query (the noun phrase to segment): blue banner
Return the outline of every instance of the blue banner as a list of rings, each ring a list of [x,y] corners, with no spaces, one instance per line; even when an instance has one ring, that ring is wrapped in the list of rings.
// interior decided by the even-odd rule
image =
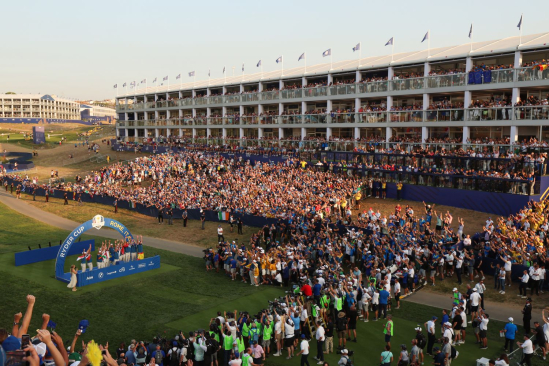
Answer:
[[[491,70],[485,70],[483,73],[483,83],[491,83],[492,77],[491,73],[492,74]]]
[[[65,261],[71,250],[71,246],[75,243],[77,238],[82,234],[92,228],[109,227],[116,230],[126,239],[133,239],[133,238],[129,230],[123,225],[117,221],[109,218],[104,218],[100,215],[96,215],[93,219],[84,223],[71,232],[60,247],[57,256],[55,270],[56,279],[66,281],[66,276],[64,270]]]
[[[475,81],[474,72],[469,72],[468,77],[468,84],[475,84]]]
[[[39,249],[34,249],[30,251],[21,252],[15,253],[15,266],[19,266],[45,261],[55,259],[60,249],[61,245],[56,245],[58,246],[46,247]],[[87,250],[91,243],[92,247],[91,252],[95,251],[95,240],[92,239],[74,243],[71,247],[67,255],[69,256],[72,255],[80,254],[83,250]]]
[[[154,269],[160,268],[160,256],[153,256],[155,257],[146,258],[142,260],[127,262],[122,262],[119,264],[100,269],[96,268],[91,271],[87,271],[83,272],[79,271],[77,275],[77,287],[81,287],[130,275],[147,271]],[[60,279],[63,281],[68,283],[71,276]]]
[[[476,71],[475,70],[474,75],[475,84],[482,84],[482,75],[483,75],[482,71]]]

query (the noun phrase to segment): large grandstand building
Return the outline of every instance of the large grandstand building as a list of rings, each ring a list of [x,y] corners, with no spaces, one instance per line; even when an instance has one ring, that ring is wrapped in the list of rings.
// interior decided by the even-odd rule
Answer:
[[[18,122],[22,119],[44,119],[67,120],[80,120],[80,107],[79,103],[69,99],[59,97],[54,95],[32,94],[0,94],[0,117],[6,121],[11,121]]]
[[[510,137],[511,142],[527,137],[548,138],[549,107],[546,100],[549,92],[549,70],[545,69],[549,55],[549,33],[544,33],[412,52],[366,58],[260,73],[143,89],[116,98],[116,106],[118,115],[117,136],[126,142],[164,136],[261,139],[302,139],[318,137],[348,139],[365,139],[375,136],[388,141],[393,137],[409,137],[422,140],[446,137],[466,142],[470,139],[489,137],[495,139]]]

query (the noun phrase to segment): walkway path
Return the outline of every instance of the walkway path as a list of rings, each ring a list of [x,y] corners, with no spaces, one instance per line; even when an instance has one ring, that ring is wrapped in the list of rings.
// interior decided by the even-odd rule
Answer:
[[[52,214],[35,207],[22,200],[18,200],[13,196],[3,191],[0,191],[0,201],[12,209],[22,214],[37,220],[61,229],[71,231],[81,224]],[[196,257],[203,257],[203,248],[178,242],[151,237],[143,237],[144,242],[149,246]],[[503,321],[507,321],[508,317],[512,316],[517,324],[522,324],[522,316],[521,312],[522,308],[515,306],[502,303],[486,301],[485,304],[487,311],[491,319]],[[417,292],[406,298],[406,301],[432,306],[439,308],[448,308],[451,304],[450,294],[445,295],[422,290]],[[120,234],[112,229],[102,228],[92,235],[115,239],[120,239]],[[541,319],[541,310],[534,310],[532,316],[532,320]],[[440,314],[432,314],[439,316],[440,319]]]
[[[22,214],[47,224],[70,232],[82,224],[44,211],[29,204],[22,200],[19,200],[4,191],[0,191],[0,202],[14,210]],[[196,257],[203,257],[203,248],[200,247],[173,241],[150,237],[143,237],[143,241],[149,246],[156,248],[184,254]],[[104,227],[101,229],[87,234],[113,239],[121,239],[120,234],[115,230]]]

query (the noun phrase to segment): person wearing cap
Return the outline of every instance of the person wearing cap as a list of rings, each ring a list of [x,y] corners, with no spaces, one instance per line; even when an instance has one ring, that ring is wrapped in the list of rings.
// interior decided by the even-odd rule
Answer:
[[[442,339],[447,338],[449,339],[449,343],[452,344],[453,344],[454,331],[452,328],[452,324],[449,322],[445,322],[443,325],[444,329]]]
[[[474,289],[475,287],[480,296],[480,303],[479,305],[482,310],[484,310],[485,309],[484,304],[484,292],[486,291],[486,287],[484,283],[484,279],[482,279],[475,285]]]
[[[433,348],[434,356],[434,360],[433,364],[436,366],[445,366],[446,364],[446,356],[445,354],[441,352],[441,350],[438,346]]]
[[[518,331],[518,327],[513,323],[514,319],[511,317],[508,318],[508,324],[507,322],[502,332],[506,333],[505,334],[505,343],[504,347],[508,352],[509,353],[513,352],[513,348],[515,341],[516,334]]]
[[[341,351],[341,356],[339,361],[338,362],[338,366],[346,366],[346,365],[351,363],[349,358],[348,355],[349,351],[345,348],[344,347]]]

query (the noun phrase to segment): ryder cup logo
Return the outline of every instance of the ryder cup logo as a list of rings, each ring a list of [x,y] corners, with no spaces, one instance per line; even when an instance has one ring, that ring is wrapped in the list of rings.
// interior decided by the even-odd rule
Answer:
[[[104,277],[104,273],[102,272],[101,271],[98,275],[98,278],[101,279]]]
[[[98,229],[98,230],[102,228],[103,227],[105,223],[104,218],[102,215],[97,215],[93,217],[92,222],[92,227]]]
[[[125,267],[123,267],[119,269],[119,273],[125,272]]]

